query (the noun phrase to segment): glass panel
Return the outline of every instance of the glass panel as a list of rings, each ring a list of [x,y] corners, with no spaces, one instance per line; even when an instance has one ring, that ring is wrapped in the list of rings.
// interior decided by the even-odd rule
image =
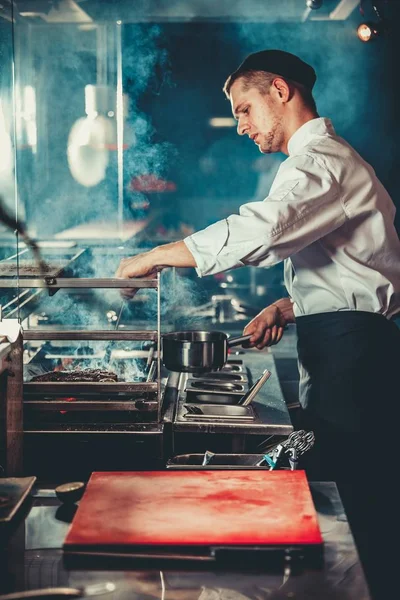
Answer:
[[[230,106],[221,89],[225,78],[245,53],[264,42],[266,30],[275,27],[270,9],[248,14],[244,25],[228,2],[221,13],[208,13],[203,2],[189,8],[191,3],[151,3],[139,6],[130,2],[83,2],[32,2],[30,12],[22,2],[14,24],[1,18],[1,47],[6,67],[1,74],[1,94],[5,125],[15,156],[16,194],[13,167],[9,168],[9,187],[2,181],[2,191],[14,216],[40,248],[40,258],[9,228],[6,247],[0,258],[0,286],[4,304],[21,292],[19,306],[5,309],[6,316],[18,316],[27,328],[49,321],[61,328],[82,327],[114,327],[107,314],[120,314],[121,302],[119,291],[51,290],[27,287],[27,281],[37,278],[113,278],[121,258],[180,238],[234,212],[246,201],[263,199],[283,157],[260,156],[248,140],[237,136]],[[215,324],[237,322],[238,331],[252,315],[243,303],[256,311],[283,294],[281,267],[270,269],[238,269],[229,274],[199,280],[193,270],[162,274],[162,329],[215,328]],[[156,291],[143,289],[123,309],[120,326],[132,329],[156,329]],[[294,3],[286,19],[300,18],[303,10],[293,13]],[[281,3],[274,2],[275,17]],[[4,287],[15,282],[15,288]]]
[[[4,262],[17,255],[18,247],[18,240],[16,234],[18,217],[17,213],[15,175],[15,148],[14,125],[13,78],[14,49],[13,42],[12,16],[10,10],[0,20],[0,153],[1,157],[0,162],[0,269]],[[5,314],[9,307],[16,306],[15,301],[17,291],[14,287],[6,290],[0,288],[0,304]],[[10,274],[11,279],[16,279],[16,270],[14,269]]]

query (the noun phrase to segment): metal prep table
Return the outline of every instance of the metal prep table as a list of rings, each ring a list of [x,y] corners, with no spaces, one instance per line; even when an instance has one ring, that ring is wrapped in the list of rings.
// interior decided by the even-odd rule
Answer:
[[[185,566],[181,563],[173,567],[160,564],[151,569],[148,564],[124,566],[124,569],[107,567],[107,571],[97,570],[69,570],[65,567],[61,547],[74,511],[73,507],[62,506],[55,496],[52,486],[45,489],[35,489],[33,501],[27,500],[28,506],[24,505],[26,518],[19,514],[19,523],[14,523],[8,535],[0,534],[0,593],[8,593],[21,590],[59,586],[79,587],[96,582],[113,581],[117,587],[115,591],[103,596],[105,600],[126,599],[155,599],[242,600],[293,598],[307,600],[319,598],[326,600],[370,600],[370,596],[349,526],[335,484],[331,482],[318,482],[310,484],[325,545],[323,566],[319,569],[303,568],[296,573],[244,571],[237,567],[233,570],[217,570],[211,566]]]
[[[260,390],[250,406],[255,408],[256,417],[253,421],[243,422],[222,419],[207,422],[194,420],[189,421],[182,418],[183,406],[187,403],[182,396],[182,386],[180,381],[174,381],[172,387],[167,392],[165,403],[166,407],[163,422],[172,428],[173,454],[179,454],[191,452],[201,452],[208,449],[217,452],[253,452],[257,446],[267,440],[278,440],[286,437],[294,430],[280,384],[274,358],[269,349],[262,352],[254,349],[239,352],[237,357],[243,359],[245,365],[250,369],[253,382],[261,375],[264,369],[268,369],[271,373],[271,377]],[[221,442],[226,445],[221,448]],[[178,374],[172,374],[172,378]]]

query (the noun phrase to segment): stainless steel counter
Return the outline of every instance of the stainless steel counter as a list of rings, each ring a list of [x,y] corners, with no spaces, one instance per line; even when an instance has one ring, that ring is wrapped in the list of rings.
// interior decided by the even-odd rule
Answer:
[[[185,397],[182,393],[182,382],[177,383],[175,376],[174,383],[178,388],[177,395],[169,402],[174,402],[176,409],[174,413],[171,408],[167,413],[167,418],[171,419],[174,442],[175,454],[182,453],[204,451],[208,449],[217,451],[252,452],[261,441],[271,437],[280,438],[288,436],[293,430],[287,406],[281,388],[273,354],[267,349],[261,352],[252,348],[232,357],[242,359],[250,373],[253,383],[266,368],[271,372],[271,376],[260,390],[251,404],[247,408],[254,417],[242,420],[226,418],[212,419],[206,421],[194,418],[184,418],[187,404]],[[217,446],[225,439],[225,447]],[[181,378],[186,376],[182,373]],[[214,434],[224,434],[218,436]]]
[[[258,569],[247,572],[239,567],[221,570],[209,566],[179,563],[173,566],[164,563],[153,565],[132,562],[128,565],[115,564],[107,566],[107,570],[68,569],[65,564],[61,547],[75,509],[60,505],[52,488],[38,490],[32,506],[25,509],[28,513],[25,520],[14,526],[8,535],[0,534],[0,593],[54,586],[66,586],[79,587],[89,583],[111,581],[117,585],[116,591],[104,596],[105,600],[124,599],[225,600],[259,600],[293,598],[304,600],[315,598],[326,600],[371,600],[354,543],[335,484],[331,482],[318,482],[310,484],[324,541],[324,560],[321,569],[303,567],[295,572]]]

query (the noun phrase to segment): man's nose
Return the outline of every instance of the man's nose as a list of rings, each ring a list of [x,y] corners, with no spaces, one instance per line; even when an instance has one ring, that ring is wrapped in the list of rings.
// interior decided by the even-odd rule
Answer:
[[[237,127],[237,133],[240,135],[244,135],[246,131],[246,127],[245,123],[244,123],[239,120]]]

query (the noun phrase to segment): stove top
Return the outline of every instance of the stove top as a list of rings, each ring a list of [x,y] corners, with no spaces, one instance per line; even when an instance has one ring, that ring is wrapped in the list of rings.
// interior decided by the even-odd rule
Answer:
[[[265,435],[266,434],[288,434],[293,430],[277,375],[273,355],[268,352],[249,351],[230,355],[227,362],[221,370],[202,374],[194,374],[180,373],[179,378],[173,428],[175,432],[188,433],[220,433]],[[271,376],[258,391],[253,400],[247,405],[242,405],[250,389],[266,369],[271,372]]]
[[[181,386],[182,390],[178,407],[176,420],[182,422],[243,422],[256,421],[257,415],[253,406],[240,406],[241,400],[249,389],[249,373],[242,359],[233,358],[228,360],[221,370],[213,371],[203,374],[187,374]]]

